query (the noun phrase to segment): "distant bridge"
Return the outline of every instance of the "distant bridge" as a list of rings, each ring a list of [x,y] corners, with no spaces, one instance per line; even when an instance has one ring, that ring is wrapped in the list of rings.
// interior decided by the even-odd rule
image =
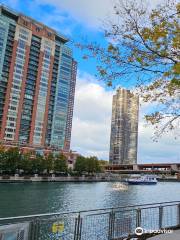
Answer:
[[[106,172],[119,173],[156,173],[154,174],[163,173],[180,173],[180,163],[153,163],[149,164],[127,164],[111,165],[107,165],[104,167]]]

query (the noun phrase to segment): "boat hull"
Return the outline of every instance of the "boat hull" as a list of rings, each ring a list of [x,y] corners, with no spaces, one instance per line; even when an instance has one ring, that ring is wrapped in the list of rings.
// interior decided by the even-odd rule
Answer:
[[[133,185],[154,185],[158,183],[156,182],[138,182],[128,181],[128,184]]]

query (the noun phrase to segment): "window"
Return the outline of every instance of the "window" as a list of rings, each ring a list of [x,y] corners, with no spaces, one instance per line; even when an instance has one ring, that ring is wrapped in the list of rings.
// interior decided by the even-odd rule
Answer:
[[[28,22],[24,20],[23,19],[23,24],[26,26],[28,26]]]
[[[13,102],[11,98],[11,103],[13,106],[17,106],[18,104],[18,102],[14,101]]]
[[[31,95],[25,94],[25,98],[28,99],[33,99],[33,96]]]
[[[15,129],[9,128],[4,129],[8,132],[15,132]]]
[[[22,70],[20,70],[16,68],[14,69],[14,73],[22,74]]]
[[[72,59],[72,57],[64,53],[63,52],[62,56],[69,59]]]
[[[19,79],[21,79],[22,76],[20,74],[16,74],[15,72],[14,77],[14,78]]]
[[[63,67],[62,65],[61,69],[65,70],[63,71],[71,72],[71,69],[70,69],[66,67]]]
[[[17,58],[16,60],[16,64],[17,63],[21,65],[24,65],[24,61],[20,59]]]
[[[40,27],[36,27],[36,31],[39,32],[41,31],[41,28]]]
[[[19,47],[23,49],[25,49],[26,44],[24,40],[20,39],[19,38],[18,47]]]
[[[20,84],[21,84],[21,80],[15,80],[14,78],[13,83]]]
[[[9,106],[9,109],[14,110],[16,110],[16,107],[13,106]]]
[[[5,137],[10,138],[14,137],[13,136],[12,134],[5,134]]]
[[[24,40],[28,40],[28,36],[22,35],[24,34],[19,34],[19,37]]]
[[[8,120],[11,121],[15,121],[16,119],[17,118],[9,117],[8,116]]]
[[[21,87],[17,85],[14,85],[13,83],[13,88],[19,90],[21,89]]]
[[[23,68],[23,65],[21,64],[17,64],[17,63],[16,61],[15,67],[21,69]]]
[[[15,123],[11,122],[10,123],[9,121],[8,126],[13,127],[15,126]]]
[[[50,54],[46,52],[45,51],[44,58],[50,59]]]
[[[25,35],[28,35],[29,34],[28,31],[22,28],[18,31],[21,33]]]
[[[24,55],[25,54],[25,50],[23,49],[18,48],[17,51],[19,53]]]
[[[52,35],[52,33],[51,32],[47,32],[47,34],[50,38]]]
[[[11,99],[15,100],[19,100],[19,95],[17,95],[11,94]]]

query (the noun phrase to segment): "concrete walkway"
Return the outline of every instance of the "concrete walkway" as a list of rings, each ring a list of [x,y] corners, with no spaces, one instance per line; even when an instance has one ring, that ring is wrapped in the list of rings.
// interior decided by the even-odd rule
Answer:
[[[150,240],[180,240],[180,230],[174,230],[173,233],[171,233],[161,234],[147,239]]]

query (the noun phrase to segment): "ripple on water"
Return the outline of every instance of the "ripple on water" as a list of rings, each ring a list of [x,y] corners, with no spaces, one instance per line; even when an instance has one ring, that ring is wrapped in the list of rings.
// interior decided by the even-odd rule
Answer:
[[[113,190],[114,186],[114,183],[108,182],[101,182],[99,183],[32,183],[0,184],[0,217],[45,213],[50,212],[56,212],[77,211],[90,209],[114,207],[126,205],[130,205],[146,203],[180,200],[180,182],[160,182],[156,185],[129,185],[126,190],[119,189]]]

